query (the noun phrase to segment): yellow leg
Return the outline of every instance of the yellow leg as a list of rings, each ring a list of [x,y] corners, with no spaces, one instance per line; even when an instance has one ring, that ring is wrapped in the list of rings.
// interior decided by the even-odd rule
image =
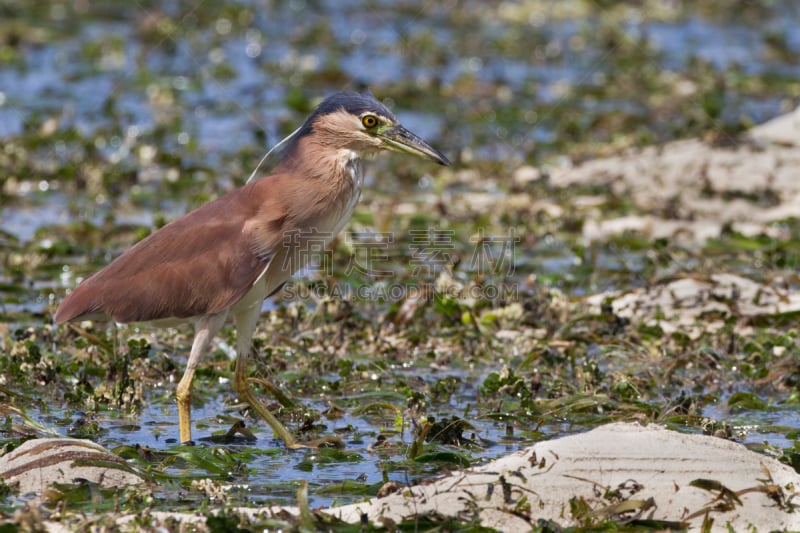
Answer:
[[[247,374],[248,361],[252,337],[260,311],[260,301],[259,304],[236,315],[237,347],[237,357],[232,386],[241,399],[251,406],[272,429],[277,436],[283,441],[286,447],[290,449],[307,448],[316,448],[324,445],[328,445],[343,448],[345,444],[337,437],[328,437],[306,442],[298,441],[289,431],[269,410],[255,395],[249,385]]]
[[[197,323],[195,335],[190,354],[187,362],[186,369],[178,385],[176,393],[179,419],[180,443],[186,443],[191,441],[191,392],[194,373],[202,357],[208,349],[211,340],[221,328],[225,321],[227,313],[220,314],[204,317]]]
[[[188,386],[179,389],[176,394],[177,398],[179,423],[180,443],[186,443],[191,442],[191,383],[192,377],[187,371],[181,380],[179,386],[188,381]]]

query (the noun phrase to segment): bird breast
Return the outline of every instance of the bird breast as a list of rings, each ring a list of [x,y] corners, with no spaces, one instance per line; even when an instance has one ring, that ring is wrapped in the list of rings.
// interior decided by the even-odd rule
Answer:
[[[357,152],[350,150],[340,150],[339,155],[338,164],[343,180],[341,191],[342,199],[342,209],[334,221],[331,233],[331,239],[338,235],[350,219],[360,198],[364,180],[363,171],[360,158]]]

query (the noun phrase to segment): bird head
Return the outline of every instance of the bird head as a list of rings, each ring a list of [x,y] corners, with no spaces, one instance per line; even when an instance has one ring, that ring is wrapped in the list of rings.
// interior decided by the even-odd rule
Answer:
[[[451,164],[447,157],[416,135],[404,127],[390,110],[369,93],[339,92],[328,97],[320,104],[295,135],[297,139],[308,135],[313,142],[352,150],[360,154],[368,154],[383,150],[407,153],[447,166]]]

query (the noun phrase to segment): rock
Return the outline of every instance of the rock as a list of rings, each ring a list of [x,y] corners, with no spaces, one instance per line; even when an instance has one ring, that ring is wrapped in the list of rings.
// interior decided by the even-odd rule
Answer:
[[[800,146],[800,107],[791,113],[779,116],[751,129],[748,134],[754,139],[763,142],[789,146]]]
[[[516,186],[522,188],[541,179],[541,173],[539,169],[531,166],[526,165],[520,167],[515,170],[512,176],[512,183]]]
[[[786,289],[780,279],[773,285],[764,284],[735,274],[721,273],[704,277],[694,276],[677,279],[664,283],[626,291],[613,291],[593,295],[586,300],[594,312],[601,312],[601,307],[610,300],[613,314],[644,323],[657,324],[667,333],[679,329],[693,336],[722,326],[727,317],[748,317],[769,316],[800,311],[800,293]],[[712,316],[719,317],[715,322]]]
[[[699,530],[706,518],[713,520],[714,529],[800,530],[800,514],[794,511],[791,501],[800,492],[800,475],[791,468],[771,458],[757,454],[734,442],[713,437],[678,433],[655,425],[645,427],[628,423],[615,423],[585,433],[539,443],[525,451],[502,458],[480,467],[452,474],[429,483],[403,489],[386,497],[324,511],[347,522],[358,523],[364,513],[376,525],[387,519],[396,522],[431,513],[463,519],[474,519],[483,526],[509,532],[530,530],[541,519],[554,521],[564,527],[581,525],[582,520],[610,518],[625,520],[635,517],[678,523],[678,527]],[[572,515],[570,502],[573,498],[580,502],[584,515]]]
[[[772,152],[759,152],[741,149],[733,150],[714,148],[709,150],[704,177],[705,181],[704,185],[715,193],[732,193],[744,195],[754,195],[768,188],[775,170],[778,164],[776,154]]]
[[[718,236],[722,225],[713,221],[703,219],[692,221],[665,219],[649,216],[628,215],[624,217],[604,219],[600,218],[587,220],[584,224],[582,238],[587,245],[596,242],[604,242],[613,236],[630,232],[645,236],[651,239],[673,239],[673,242],[683,242],[687,244],[702,244],[708,239]]]
[[[77,479],[87,480],[107,488],[111,488],[142,483],[144,480],[121,458],[99,445],[87,440],[64,438],[42,438],[27,441],[11,452],[0,458],[0,476],[11,486],[17,489],[21,494],[34,493],[40,494],[54,483],[75,483]]]
[[[674,529],[726,531],[763,530],[800,530],[800,516],[794,502],[800,494],[800,475],[788,466],[731,441],[709,436],[679,433],[654,424],[644,427],[634,423],[614,423],[580,434],[542,442],[479,467],[456,472],[413,487],[395,486],[385,496],[358,503],[316,511],[356,525],[368,520],[380,526],[432,515],[465,523],[475,523],[499,531],[529,531],[541,520],[550,520],[562,527],[587,527],[610,519],[634,528],[637,520],[651,520],[650,529]],[[297,507],[229,508],[250,522],[267,517],[286,521],[287,528],[297,522],[300,512]],[[147,512],[149,526],[167,525],[204,529],[206,517],[199,513]],[[143,519],[135,514],[118,517],[117,524],[124,529]],[[47,522],[48,531],[61,531],[57,522]]]
[[[658,146],[629,150],[622,154],[553,168],[548,177],[552,187],[601,186],[608,189],[610,196],[629,196],[636,208],[647,213],[657,222],[670,219],[691,231],[695,230],[694,222],[699,221],[703,224],[702,231],[694,234],[693,240],[700,243],[720,235],[722,228],[729,224],[756,223],[762,232],[769,232],[769,222],[800,217],[800,182],[797,178],[797,169],[800,164],[800,109],[752,129],[734,144],[722,146],[699,139],[678,140]],[[585,213],[586,221],[595,226],[606,223],[601,209],[595,213]],[[670,232],[670,228],[665,228],[662,233]]]

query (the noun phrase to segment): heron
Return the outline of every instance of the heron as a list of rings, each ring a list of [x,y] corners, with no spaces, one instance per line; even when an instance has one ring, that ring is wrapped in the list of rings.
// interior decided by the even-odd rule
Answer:
[[[270,411],[249,386],[247,368],[254,333],[264,300],[276,294],[295,272],[305,267],[310,255],[302,253],[312,239],[329,243],[347,224],[360,197],[364,181],[362,158],[386,150],[419,156],[441,165],[450,166],[448,158],[401,124],[392,112],[370,93],[344,91],[327,96],[296,131],[281,142],[280,158],[272,174],[254,180],[180,217],[147,236],[96,273],[85,279],[62,300],[54,316],[56,324],[88,320],[121,323],[149,323],[157,327],[169,327],[192,322],[196,330],[183,375],[176,388],[181,443],[192,443],[191,398],[194,373],[215,336],[231,317],[237,331],[236,358],[231,386],[240,399],[251,407],[271,428],[289,449],[342,443],[334,436],[313,441],[299,441]]]

